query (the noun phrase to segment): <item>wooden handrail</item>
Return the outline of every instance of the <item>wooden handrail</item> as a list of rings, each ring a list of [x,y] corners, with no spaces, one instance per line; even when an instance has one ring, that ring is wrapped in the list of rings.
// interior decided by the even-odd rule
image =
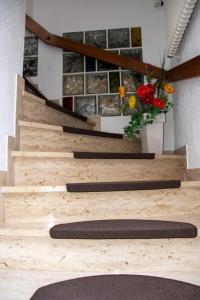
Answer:
[[[67,50],[69,50],[82,55],[92,57],[103,61],[109,63],[146,75],[146,70],[145,63],[138,60],[129,58],[125,56],[112,53],[96,47],[77,42],[72,40],[68,38],[64,38],[50,33],[34,20],[30,16],[26,15],[26,28],[33,33],[44,42],[50,45]],[[180,65],[165,72],[166,79],[171,82],[187,79],[195,77],[200,76],[200,56],[194,57],[196,58],[191,59]],[[152,66],[152,70],[155,78],[160,78],[161,68],[155,67],[157,66]]]
[[[192,78],[199,76],[200,76],[200,55],[199,55],[173,68],[166,72],[166,79],[172,82],[175,82],[181,80]]]
[[[72,40],[68,38],[64,38],[50,33],[34,20],[30,16],[26,15],[26,28],[33,33],[44,42],[50,45],[67,50],[69,50],[80,54],[98,59],[103,61],[109,63],[137,72],[142,74],[146,74],[146,68],[144,63],[138,60],[129,58],[125,56],[112,53],[96,47],[77,42]],[[160,78],[161,69],[155,66],[152,66],[155,78]]]

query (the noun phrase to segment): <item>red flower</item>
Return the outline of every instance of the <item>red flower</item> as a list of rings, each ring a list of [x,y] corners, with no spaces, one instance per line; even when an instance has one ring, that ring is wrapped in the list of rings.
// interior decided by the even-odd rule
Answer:
[[[150,98],[148,97],[152,98],[155,92],[155,89],[153,85],[149,83],[150,84],[145,85],[141,85],[137,90],[136,93],[137,91],[138,96],[142,98],[142,99],[146,98]]]
[[[154,99],[153,96],[149,95],[151,96],[147,96],[146,98],[141,98],[141,100],[143,103],[148,105],[153,104]]]
[[[162,109],[164,108],[165,104],[163,100],[159,98],[155,98],[153,101],[154,108],[155,107]]]

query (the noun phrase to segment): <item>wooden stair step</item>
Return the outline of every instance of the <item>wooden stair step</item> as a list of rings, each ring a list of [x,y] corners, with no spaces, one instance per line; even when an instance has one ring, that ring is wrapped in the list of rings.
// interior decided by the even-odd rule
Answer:
[[[55,239],[152,239],[175,238],[193,238],[197,236],[197,228],[193,225],[188,223],[178,222],[165,221],[149,220],[142,220],[122,219],[120,220],[101,220],[80,222],[61,224],[56,225],[50,229],[50,236]]]
[[[30,300],[41,300],[45,299],[52,300],[68,299],[73,300],[108,300],[139,300],[151,299],[156,300],[169,300],[176,299],[187,300],[192,299],[196,300],[200,299],[200,288],[199,286],[175,280],[157,277],[140,275],[121,275],[112,275],[92,276],[73,279],[65,281],[59,282],[44,286],[38,289],[31,298]]]
[[[197,186],[190,186],[188,182],[181,182],[181,187],[174,189],[144,190],[122,191],[98,192],[72,193],[66,191],[66,185],[60,186],[29,186],[7,187],[1,188],[2,202],[5,206],[5,221],[10,224],[29,223],[35,223],[49,222],[49,220],[54,220],[54,224],[69,222],[77,222],[90,220],[115,219],[154,219],[187,222],[191,223],[199,228],[198,219],[200,220],[199,189],[199,182],[194,182]]]
[[[161,189],[178,188],[182,185],[180,180],[161,180],[159,181],[146,181],[118,182],[97,182],[81,183],[77,183],[67,184],[67,191],[70,192],[102,192],[117,191],[121,191],[142,190],[148,190]]]
[[[12,151],[11,154],[14,160],[14,185],[63,185],[67,183],[86,182],[134,181],[147,180],[183,180],[185,172],[185,157],[180,155],[166,155],[156,156],[154,160],[148,159],[131,159],[133,160],[119,159],[115,160],[111,159],[83,159],[81,160],[75,159],[73,153],[67,152],[34,152]]]
[[[85,117],[78,117],[76,116],[72,113],[67,113],[67,111],[63,108],[56,104],[32,95],[27,93],[24,93],[23,98],[23,102],[22,119],[25,121],[38,122],[48,124],[49,124],[50,121],[52,125],[62,125],[85,128],[86,129],[92,129],[94,125],[94,122],[92,122],[86,118],[85,120]]]
[[[95,151],[104,152],[125,152],[130,153],[137,152],[141,152],[141,140],[137,138],[130,140],[124,136],[123,139],[119,139],[96,136],[76,134],[72,133],[64,132],[62,126],[58,126],[41,123],[22,121],[20,120],[18,123],[20,127],[20,149],[27,151],[63,151],[61,152],[70,151],[86,151],[97,152]]]
[[[155,153],[124,153],[106,152],[81,152],[75,151],[74,154],[74,158],[81,159],[154,159],[155,157]]]
[[[73,112],[66,108],[55,103],[51,101],[46,99],[45,101],[47,106],[48,106],[61,112],[69,115],[80,120],[87,122],[88,120],[88,118],[77,113]]]
[[[72,127],[68,126],[64,126],[63,129],[64,132],[79,134],[86,135],[96,136],[109,138],[122,139],[123,139],[123,135],[121,134],[105,132],[101,131],[91,130],[79,128]]]

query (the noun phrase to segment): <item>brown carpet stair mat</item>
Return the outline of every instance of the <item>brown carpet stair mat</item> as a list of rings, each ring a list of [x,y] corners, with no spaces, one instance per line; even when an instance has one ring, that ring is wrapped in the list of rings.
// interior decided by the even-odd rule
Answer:
[[[179,281],[164,278],[140,275],[125,275],[121,274],[119,275],[108,275],[85,277],[73,279],[52,284],[39,288],[29,300],[46,300],[44,299],[53,300],[200,300],[200,287],[195,285]]]
[[[193,225],[188,223],[168,221],[151,220],[123,219],[117,220],[102,220],[86,221],[70,223],[56,225],[50,229],[50,236],[55,239],[152,239],[175,238],[193,238],[197,236],[197,228]]]
[[[100,131],[91,130],[78,128],[67,126],[63,126],[63,131],[69,133],[80,134],[85,135],[96,136],[109,138],[122,139],[123,139],[123,135],[122,134],[112,133]]]
[[[155,154],[153,153],[116,153],[92,152],[76,152],[78,151],[74,152],[74,158],[81,159],[153,159],[155,158]]]
[[[135,181],[131,182],[127,181],[117,182],[97,182],[79,183],[75,183],[67,184],[66,187],[68,192],[101,192],[118,191],[122,191],[143,190],[149,190],[162,189],[166,189],[179,188],[181,185],[181,181],[177,180],[163,180],[159,181]]]

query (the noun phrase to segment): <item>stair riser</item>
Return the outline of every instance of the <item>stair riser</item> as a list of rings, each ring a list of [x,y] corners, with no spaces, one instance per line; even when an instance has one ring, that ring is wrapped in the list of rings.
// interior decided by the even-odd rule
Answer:
[[[82,273],[51,272],[45,271],[41,272],[41,271],[6,271],[0,271],[0,276],[1,286],[0,295],[1,299],[12,300],[28,300],[39,287],[53,283],[81,277],[99,275],[104,275],[104,273]],[[194,273],[186,272],[153,272],[139,272],[133,271],[129,273],[131,274],[146,275],[167,278],[173,279],[190,283],[200,285],[200,272],[192,272]],[[110,271],[109,274],[113,274]]]
[[[42,157],[15,157],[15,185],[64,185],[65,183],[84,182],[116,181],[152,180],[163,180],[172,179],[183,180],[184,176],[185,164],[184,159],[171,159],[139,160],[86,160],[79,160],[72,158],[55,158],[50,157],[46,158]]]
[[[139,139],[131,141],[124,139],[115,139],[74,134],[69,133],[65,133],[61,131],[56,131],[44,129],[40,129],[27,127],[22,126],[20,132],[20,149],[24,151],[61,151],[65,152],[70,151],[84,151],[88,150],[92,152],[92,151],[113,152],[141,152],[141,144]]]
[[[42,270],[55,271],[78,272],[124,272],[124,273],[133,271],[138,272],[163,271],[167,272],[174,271],[180,272],[199,271],[200,267],[200,238],[192,239],[146,240],[54,240],[47,237],[4,237],[0,239],[1,244],[0,253],[0,269],[5,269]]]
[[[86,129],[92,129],[92,126],[85,122],[72,117],[72,116],[66,114],[49,107],[45,104],[40,103],[33,100],[29,98],[24,97],[23,100],[23,120],[42,123],[59,125],[63,125],[76,127],[80,127]]]
[[[175,215],[182,217],[183,223],[185,219],[184,215],[187,214],[193,215],[200,214],[199,193],[199,188],[179,188],[181,189],[166,190],[144,191],[113,192],[103,193],[82,193],[82,194],[62,192],[48,193],[30,193],[8,194],[4,195],[5,207],[5,217],[7,223],[34,223],[51,222],[52,220],[56,223],[85,221],[88,220],[113,219],[126,219],[137,218],[156,219],[161,217],[166,220]],[[193,195],[191,199],[191,194]]]

